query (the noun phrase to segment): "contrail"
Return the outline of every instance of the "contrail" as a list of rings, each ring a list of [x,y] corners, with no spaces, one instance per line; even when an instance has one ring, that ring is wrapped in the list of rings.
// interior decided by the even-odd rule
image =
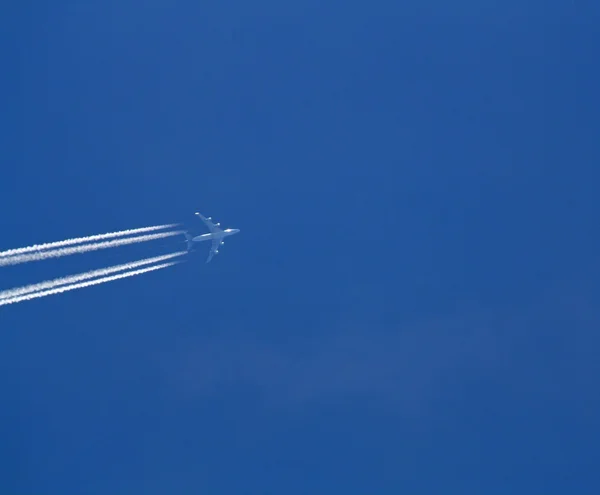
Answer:
[[[162,269],[181,263],[181,261],[174,261],[140,269],[92,280],[74,284],[72,284],[48,290],[40,291],[24,295],[1,300],[0,301],[0,306],[7,305],[44,297],[65,292],[88,287],[105,283]]]
[[[48,243],[32,245],[33,246],[7,250],[0,253],[0,258],[18,255],[32,252],[58,248],[79,244],[132,235],[134,235],[177,227],[180,224],[168,224],[127,230],[70,239]]]
[[[184,231],[169,231],[171,232],[160,233],[102,242],[71,247],[37,252],[29,254],[24,254],[0,258],[0,266],[14,265],[34,261],[39,261],[51,258],[54,258],[104,249],[112,248],[130,244],[145,242],[183,234]]]
[[[127,263],[74,275],[59,278],[18,288],[6,290],[0,292],[0,300],[4,299],[8,299],[43,290],[52,289],[57,287],[81,282],[87,280],[127,270],[135,269],[141,266],[163,262],[163,261],[188,254],[186,250],[165,255],[158,256]]]

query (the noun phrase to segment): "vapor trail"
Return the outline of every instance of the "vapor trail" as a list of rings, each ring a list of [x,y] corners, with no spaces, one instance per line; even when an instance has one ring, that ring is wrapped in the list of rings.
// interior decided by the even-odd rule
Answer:
[[[168,224],[134,229],[125,230],[121,231],[69,239],[66,240],[34,245],[27,247],[7,250],[0,253],[0,258],[18,255],[43,250],[59,248],[72,245],[98,241],[102,240],[134,235],[177,227],[180,224]]]
[[[13,289],[5,290],[0,292],[0,300],[12,298],[43,290],[52,289],[61,286],[76,283],[95,278],[137,268],[141,266],[158,263],[180,256],[186,255],[188,251],[181,251],[165,255],[158,256],[96,270],[86,272],[75,275],[68,276],[46,281]]]
[[[37,252],[29,254],[24,254],[0,258],[0,266],[14,265],[34,261],[39,261],[51,258],[55,258],[105,249],[155,240],[182,234],[184,231],[169,231],[171,232],[160,233],[102,242],[71,247]]]
[[[6,299],[0,300],[0,306],[12,304],[61,293],[101,284],[146,273],[169,267],[182,262],[180,261],[174,261],[144,268],[101,278],[46,290]]]

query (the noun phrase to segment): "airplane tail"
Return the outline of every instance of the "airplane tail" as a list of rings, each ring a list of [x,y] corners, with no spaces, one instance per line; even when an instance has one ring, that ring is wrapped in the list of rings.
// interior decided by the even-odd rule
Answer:
[[[192,250],[193,244],[192,237],[189,233],[185,232],[184,233],[186,239],[187,240],[183,241],[187,243],[187,250],[190,251]]]

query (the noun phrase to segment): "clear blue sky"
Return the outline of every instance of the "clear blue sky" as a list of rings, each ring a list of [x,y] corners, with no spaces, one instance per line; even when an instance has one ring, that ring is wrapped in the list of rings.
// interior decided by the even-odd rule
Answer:
[[[132,1],[79,2],[28,2],[1,9],[1,102],[0,250],[71,237],[170,222],[183,222],[201,232],[192,213],[198,210],[240,231],[207,266],[204,251],[170,270],[0,309],[0,492],[8,494],[332,494],[595,494],[600,492],[600,343],[599,168],[600,9],[596,2],[518,1],[408,2]],[[0,289],[136,259],[183,246],[179,238],[141,246],[1,269]]]

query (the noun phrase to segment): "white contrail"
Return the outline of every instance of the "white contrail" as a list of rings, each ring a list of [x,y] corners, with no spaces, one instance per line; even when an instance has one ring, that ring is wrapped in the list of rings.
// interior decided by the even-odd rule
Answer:
[[[164,225],[154,226],[120,231],[83,237],[68,239],[66,240],[34,245],[27,247],[7,250],[0,253],[0,258],[18,255],[43,250],[59,248],[72,245],[98,241],[102,240],[134,235],[177,227],[180,224],[168,224]]]
[[[105,283],[121,279],[138,275],[165,268],[181,263],[181,261],[174,261],[139,269],[101,278],[83,282],[64,286],[48,290],[40,291],[24,295],[1,300],[0,301],[0,306],[7,305],[44,297],[65,292],[88,287]]]
[[[182,251],[164,255],[158,256],[96,270],[59,278],[17,288],[5,290],[0,292],[0,299],[8,299],[43,290],[52,289],[57,287],[80,282],[87,280],[120,272],[122,271],[135,269],[141,266],[158,263],[180,256],[186,255],[188,251]]]
[[[4,258],[0,258],[0,266],[14,265],[33,261],[37,261],[93,251],[111,248],[155,240],[182,234],[185,231],[169,231],[171,232],[160,233],[102,242],[91,244],[85,244],[78,246],[57,249],[26,254],[17,255]]]

